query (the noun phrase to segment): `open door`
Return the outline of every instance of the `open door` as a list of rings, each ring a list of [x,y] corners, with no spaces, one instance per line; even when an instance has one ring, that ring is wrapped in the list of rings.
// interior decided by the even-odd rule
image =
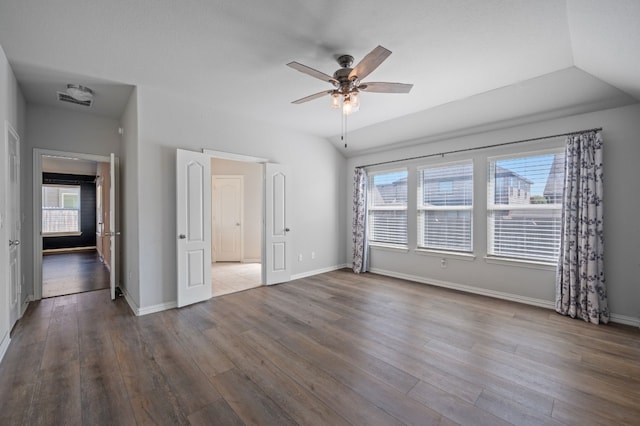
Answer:
[[[209,155],[196,152],[177,149],[176,178],[177,208],[177,306],[180,307],[209,299],[212,295],[211,272],[211,164]]]
[[[286,166],[269,163],[265,163],[265,184],[264,245],[265,253],[263,257],[263,273],[266,285],[290,281],[291,276],[291,253],[290,230],[288,225],[291,195],[291,189],[290,174]]]
[[[119,263],[119,244],[120,228],[117,204],[119,193],[119,160],[112,152],[110,155],[110,177],[111,179],[109,195],[109,209],[110,231],[109,235],[110,241],[110,291],[111,299],[115,300],[115,293],[117,282]]]
[[[7,171],[4,177],[6,180],[8,214],[6,219],[9,236],[9,283],[10,287],[9,292],[10,302],[9,309],[10,329],[20,317],[21,289],[21,250],[20,246],[21,230],[20,189],[20,143],[18,135],[8,123],[6,123],[6,133],[8,148],[8,164]]]

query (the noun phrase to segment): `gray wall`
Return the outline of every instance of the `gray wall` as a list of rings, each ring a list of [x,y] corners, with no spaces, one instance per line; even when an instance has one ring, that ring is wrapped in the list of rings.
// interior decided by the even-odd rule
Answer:
[[[203,148],[265,158],[273,162],[288,165],[291,169],[293,181],[291,233],[294,257],[293,275],[340,266],[346,261],[344,239],[345,231],[343,211],[345,198],[346,162],[343,156],[324,139],[283,130],[263,122],[248,122],[245,116],[214,110],[209,103],[198,104],[199,100],[179,98],[150,88],[138,87],[139,138],[138,142],[139,236],[140,249],[145,251],[140,257],[140,308],[146,308],[176,301],[176,195],[175,180],[176,148],[199,151]],[[303,255],[303,262],[297,262],[298,253]],[[316,253],[316,258],[311,260],[311,251]]]
[[[637,218],[640,211],[640,198],[636,187],[640,179],[640,104],[607,110],[467,136],[442,140],[348,159],[347,174],[352,175],[354,167],[393,159],[400,159],[472,147],[476,147],[603,126],[605,189],[605,269],[610,308],[616,321],[638,324],[640,315],[640,223]],[[437,254],[427,255],[417,253],[412,250],[407,251],[372,248],[371,253],[371,268],[382,273],[498,296],[551,307],[555,297],[555,268],[538,268],[530,265],[499,263],[489,263],[486,259],[486,202],[484,195],[474,194],[474,238],[475,244],[474,259]],[[497,154],[498,150],[480,150],[467,154],[446,156],[445,159],[473,158],[476,181],[486,180],[486,157]],[[555,144],[552,139],[513,146],[501,152],[520,150],[534,150]],[[351,208],[352,184],[349,178],[345,182],[347,194],[347,223],[351,223]],[[448,261],[447,268],[441,268],[440,261],[444,256]],[[351,241],[348,235],[344,242],[351,254]]]
[[[123,130],[122,143],[122,155],[120,159],[120,195],[121,205],[120,212],[121,252],[122,267],[119,273],[122,279],[121,288],[126,291],[131,301],[140,307],[139,260],[140,255],[139,244],[138,175],[138,113],[137,90],[134,88],[120,121]]]
[[[120,156],[120,137],[118,133],[118,122],[112,119],[45,106],[29,104],[27,108],[27,115],[28,131],[25,144],[27,148],[26,154],[22,160],[24,178],[21,185],[24,194],[23,205],[23,213],[26,224],[23,228],[24,247],[22,268],[30,287],[29,294],[34,295],[33,282],[33,267],[34,263],[33,242],[33,156],[34,148],[47,149],[67,152],[108,156],[113,153]]]

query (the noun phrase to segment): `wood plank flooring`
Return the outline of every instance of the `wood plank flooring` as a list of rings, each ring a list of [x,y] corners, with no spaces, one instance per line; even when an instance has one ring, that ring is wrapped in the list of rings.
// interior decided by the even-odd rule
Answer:
[[[192,306],[135,318],[122,298],[111,302],[107,290],[46,299],[31,305],[14,330],[11,345],[0,367],[0,425],[44,424],[95,425],[189,424],[260,425],[394,425],[398,424],[439,425],[583,425],[640,424],[640,330],[619,325],[597,326],[559,316],[552,311],[370,274],[357,275],[341,270],[270,287],[262,287],[220,297]]]
[[[43,256],[42,270],[43,276],[43,285],[42,294],[44,298],[66,295],[109,288],[110,284],[110,274],[108,269],[100,259],[96,250],[91,251],[84,251],[65,253],[48,254]]]

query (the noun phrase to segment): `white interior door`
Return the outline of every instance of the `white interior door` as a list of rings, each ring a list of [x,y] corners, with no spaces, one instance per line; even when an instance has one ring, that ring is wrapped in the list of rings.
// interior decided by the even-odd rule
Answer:
[[[212,221],[214,230],[213,233],[214,246],[213,260],[222,262],[231,261],[242,261],[242,229],[243,207],[243,176],[212,176],[213,188],[213,203],[212,207],[213,215]]]
[[[7,131],[8,144],[7,191],[8,212],[7,219],[9,238],[9,285],[10,329],[19,318],[20,314],[21,284],[21,267],[20,242],[21,220],[20,197],[20,151],[18,134],[8,126]]]
[[[290,174],[286,166],[269,163],[265,163],[265,200],[264,229],[265,237],[263,271],[266,284],[274,284],[289,281],[291,277],[291,249],[289,221],[290,220],[291,182]]]
[[[178,308],[184,306],[211,298],[212,293],[211,276],[211,171],[210,156],[200,153],[178,149],[176,170],[177,214],[177,302]]]
[[[115,290],[118,283],[117,281],[119,264],[119,250],[120,228],[118,210],[117,206],[119,198],[119,160],[112,152],[110,155],[110,177],[109,202],[110,200],[109,209],[110,231],[109,235],[110,241],[110,291],[111,299],[115,300]]]

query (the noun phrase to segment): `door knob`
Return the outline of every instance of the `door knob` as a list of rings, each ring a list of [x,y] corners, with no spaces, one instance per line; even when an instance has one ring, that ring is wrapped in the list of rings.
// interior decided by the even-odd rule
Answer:
[[[186,235],[184,234],[180,234],[179,237],[179,239],[186,239]]]
[[[236,223],[236,226],[240,226],[240,223]]]

